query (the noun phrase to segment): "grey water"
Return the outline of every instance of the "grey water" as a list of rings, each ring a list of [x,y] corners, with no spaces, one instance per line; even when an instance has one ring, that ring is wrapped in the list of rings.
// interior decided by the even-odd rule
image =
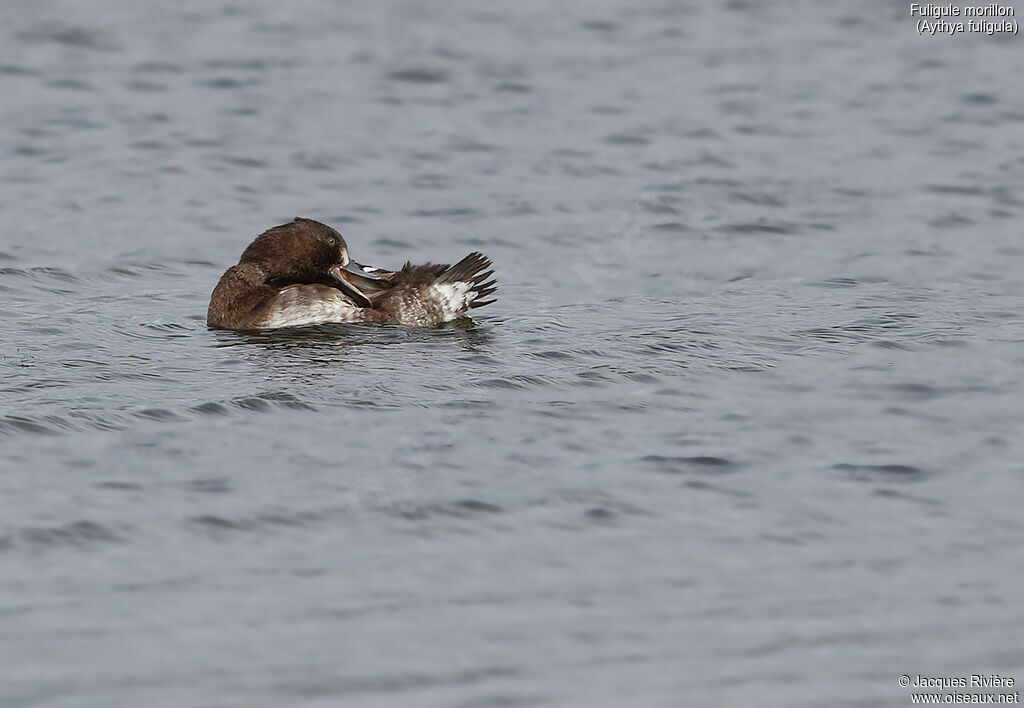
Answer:
[[[1007,35],[918,36],[906,3],[750,2],[227,2],[59,2],[0,4],[0,706],[58,706],[869,706],[910,704],[898,677],[998,674],[1022,680],[1024,332],[1024,39]],[[498,300],[466,322],[433,330],[345,325],[245,334],[207,330],[204,311],[214,283],[256,234],[299,215],[338,227],[358,261],[387,267],[485,252],[497,266]]]

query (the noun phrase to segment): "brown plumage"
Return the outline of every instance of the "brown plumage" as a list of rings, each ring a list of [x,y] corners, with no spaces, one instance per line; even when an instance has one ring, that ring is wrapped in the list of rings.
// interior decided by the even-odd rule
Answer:
[[[414,266],[408,263],[398,272],[360,266],[349,259],[347,244],[338,232],[319,222],[301,218],[268,230],[255,239],[243,252],[239,264],[227,269],[211,295],[207,321],[211,328],[254,330],[332,322],[395,322],[412,326],[431,326],[467,315],[468,310],[495,301],[482,299],[496,291],[490,260],[478,252],[471,254],[453,266],[429,264]]]
[[[490,260],[480,253],[473,252],[453,266],[429,263],[415,266],[408,262],[399,271],[391,273],[373,272],[383,276],[388,283],[388,288],[368,295],[374,306],[373,315],[386,318],[378,321],[395,321],[426,326],[434,321],[445,321],[447,301],[434,291],[440,286],[449,285],[454,289],[463,286],[474,295],[465,306],[466,310],[489,304],[495,300],[480,300],[496,291],[496,281],[488,279],[494,274]]]

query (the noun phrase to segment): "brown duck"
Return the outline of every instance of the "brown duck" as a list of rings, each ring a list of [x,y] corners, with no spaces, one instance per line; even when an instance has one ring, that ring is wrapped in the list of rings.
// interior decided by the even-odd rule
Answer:
[[[271,228],[257,237],[243,252],[239,262],[225,272],[212,293],[206,322],[211,328],[238,330],[269,330],[283,327],[331,323],[387,322],[425,328],[466,316],[470,310],[494,302],[485,298],[496,291],[491,261],[481,253],[471,253],[453,266],[433,264],[407,265],[395,272],[360,265],[350,259],[345,239],[335,229],[310,219],[297,218],[292,222]]]

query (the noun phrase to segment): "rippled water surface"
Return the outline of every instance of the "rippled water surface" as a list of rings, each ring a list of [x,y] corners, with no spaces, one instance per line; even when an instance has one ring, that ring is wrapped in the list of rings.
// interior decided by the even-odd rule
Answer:
[[[980,36],[918,37],[904,4],[782,2],[248,3],[68,1],[0,7],[0,590],[0,702],[2,706],[869,706],[910,704],[898,675],[1024,674],[1021,529],[1024,305],[1024,113],[1021,39]],[[204,309],[214,283],[256,233],[299,214],[339,227],[358,260],[387,266],[485,251],[498,267],[499,299],[469,322],[426,332],[391,326],[334,326],[246,335],[206,330]]]

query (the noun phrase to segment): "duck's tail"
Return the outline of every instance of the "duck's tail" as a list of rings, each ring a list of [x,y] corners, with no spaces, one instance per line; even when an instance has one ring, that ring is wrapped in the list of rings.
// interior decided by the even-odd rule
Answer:
[[[458,293],[463,299],[464,304],[456,309],[463,311],[493,303],[495,299],[483,299],[496,292],[497,287],[496,280],[491,277],[495,274],[490,259],[478,252],[473,252],[454,265],[445,270],[435,281],[435,286],[451,285],[454,294]]]
[[[370,296],[377,307],[369,312],[381,322],[396,322],[412,326],[429,327],[467,316],[470,309],[489,304],[495,299],[484,299],[496,292],[496,282],[492,277],[491,261],[482,254],[474,252],[452,266],[431,263],[415,266],[408,263],[390,278],[393,287]]]

